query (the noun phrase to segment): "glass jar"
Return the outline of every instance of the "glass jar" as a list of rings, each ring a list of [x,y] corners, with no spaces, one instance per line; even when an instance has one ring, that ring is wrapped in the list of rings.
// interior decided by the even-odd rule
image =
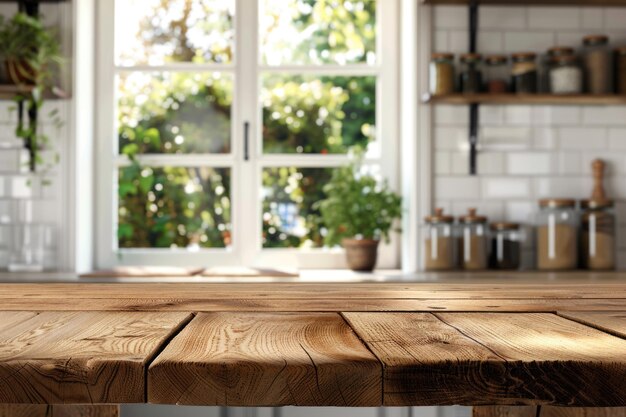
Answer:
[[[454,82],[455,82],[454,69],[454,55],[446,53],[433,53],[431,59],[429,71],[429,91],[431,95],[442,95],[454,93],[455,89]]]
[[[463,270],[485,270],[488,266],[488,250],[487,227],[487,218],[476,214],[476,208],[469,208],[467,215],[459,217],[459,227],[460,235],[459,244],[460,264]]]
[[[539,202],[540,210],[537,216],[536,246],[537,250],[537,269],[542,270],[568,270],[575,269],[578,263],[577,248],[578,217],[575,208],[575,201],[568,199],[544,199]]]
[[[512,79],[511,86],[514,93],[528,94],[537,93],[538,87],[538,70],[535,53],[518,53],[512,55],[512,67],[511,71]]]
[[[491,268],[501,270],[516,270],[520,268],[521,260],[521,248],[523,241],[523,235],[520,230],[520,225],[516,223],[509,223],[501,222],[490,224],[491,234],[491,251],[490,264]]]
[[[8,270],[12,272],[20,272],[24,271],[33,272],[40,272],[44,270],[44,254],[47,226],[43,224],[27,223],[22,224],[12,224],[12,249],[8,266]]]
[[[455,240],[453,222],[453,216],[443,215],[443,209],[437,208],[434,214],[425,218],[426,223],[423,229],[423,261],[424,269],[428,271],[434,271],[451,270],[456,267],[455,258]]]
[[[615,76],[616,86],[615,90],[618,94],[625,95],[626,93],[626,47],[621,47],[616,49],[615,54]]]
[[[592,35],[583,38],[584,52],[584,66],[586,74],[586,84],[585,82],[586,91],[591,94],[610,94],[612,91],[612,59],[611,52],[608,46],[608,37],[603,35]]]
[[[548,49],[547,53],[543,56],[541,64],[538,70],[539,71],[540,87],[540,92],[551,93],[549,74],[552,67],[554,63],[554,58],[565,56],[575,55],[574,49],[570,47],[556,46]]]
[[[564,55],[553,58],[549,70],[549,74],[550,92],[553,94],[578,94],[582,93],[583,83],[583,76],[582,69],[575,55]]]
[[[581,219],[582,230],[581,237],[581,265],[585,268],[592,270],[610,270],[615,269],[616,251],[616,243],[615,238],[616,234],[615,215],[613,211],[613,201],[609,200],[583,200],[580,207],[583,211]]]
[[[508,91],[508,86],[509,70],[507,66],[508,60],[506,56],[502,55],[493,55],[485,57],[486,92],[494,94],[505,93]]]
[[[464,54],[460,56],[461,70],[459,77],[460,83],[460,92],[471,94],[480,92],[482,87],[482,73],[480,67],[482,58],[480,54],[469,53],[471,54]]]

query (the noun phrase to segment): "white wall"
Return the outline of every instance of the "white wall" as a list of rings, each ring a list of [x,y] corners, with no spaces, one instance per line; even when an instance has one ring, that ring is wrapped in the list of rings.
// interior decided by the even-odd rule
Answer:
[[[468,106],[433,105],[433,127],[432,132],[434,175],[434,204],[455,215],[463,214],[468,207],[476,207],[492,220],[528,222],[537,209],[537,200],[544,197],[589,198],[592,186],[590,162],[596,157],[608,161],[608,193],[619,200],[617,207],[620,225],[618,234],[621,268],[626,268],[626,107],[582,106],[481,106],[478,166],[478,176],[468,176]],[[609,34],[612,45],[626,45],[626,8],[530,7],[480,7],[479,53],[508,53],[526,51],[542,52],[555,45],[580,47],[583,35],[599,33]],[[467,51],[467,8],[458,6],[433,7],[433,50],[460,53]]]

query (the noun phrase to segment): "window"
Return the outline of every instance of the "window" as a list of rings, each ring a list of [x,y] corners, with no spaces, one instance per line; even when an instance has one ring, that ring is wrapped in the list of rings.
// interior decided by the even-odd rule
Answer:
[[[99,220],[98,267],[108,267],[117,264],[324,266],[340,266],[344,260],[340,249],[323,247],[324,226],[320,222],[313,204],[323,197],[323,187],[335,167],[346,163],[351,145],[367,146],[367,164],[394,184],[396,180],[397,120],[397,1],[364,0],[100,0],[99,5],[98,79],[99,185]],[[381,264],[396,267],[397,251],[393,245],[382,250]]]

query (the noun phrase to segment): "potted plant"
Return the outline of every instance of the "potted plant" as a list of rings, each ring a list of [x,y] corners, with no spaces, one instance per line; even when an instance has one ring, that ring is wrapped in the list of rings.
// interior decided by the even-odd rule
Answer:
[[[327,197],[317,204],[326,228],[325,243],[330,246],[341,244],[346,250],[347,262],[350,268],[357,271],[372,271],[376,264],[378,247],[380,240],[389,241],[389,233],[395,222],[401,215],[401,197],[392,191],[386,182],[381,183],[373,176],[363,171],[361,151],[357,153],[354,163],[335,169],[329,183],[323,188]]]
[[[62,62],[59,42],[51,31],[44,27],[41,21],[24,13],[18,13],[9,20],[0,19],[0,37],[1,53],[5,62],[6,70],[11,82],[23,88],[15,99],[20,107],[20,116],[18,125],[16,129],[16,135],[24,140],[24,145],[29,152],[30,162],[30,170],[34,172],[37,165],[43,162],[38,152],[48,143],[48,137],[37,133],[37,116],[44,103],[44,92],[51,88],[57,68]],[[25,127],[21,114],[24,104],[28,110],[29,122]],[[51,114],[54,123],[59,126],[60,122],[56,114]]]

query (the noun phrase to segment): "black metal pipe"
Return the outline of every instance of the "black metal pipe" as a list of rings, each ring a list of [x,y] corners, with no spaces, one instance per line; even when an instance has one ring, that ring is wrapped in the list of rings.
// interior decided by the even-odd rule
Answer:
[[[470,175],[477,175],[477,151],[479,122],[479,105],[475,103],[470,104],[469,127],[469,170]],[[469,4],[469,53],[477,53],[478,18],[478,0],[471,0]]]
[[[477,53],[477,44],[478,22],[478,4],[477,0],[471,0],[469,4],[469,53]]]
[[[470,159],[469,163],[470,175],[477,175],[477,147],[478,141],[479,119],[479,105],[475,103],[470,105],[470,116],[469,139],[469,146],[470,144],[469,155]]]
[[[35,172],[37,163],[37,151],[39,147],[38,140],[37,130],[38,120],[38,109],[37,105],[34,101],[30,101],[28,110],[29,126],[30,136],[27,147],[29,151],[29,166],[31,172]]]

